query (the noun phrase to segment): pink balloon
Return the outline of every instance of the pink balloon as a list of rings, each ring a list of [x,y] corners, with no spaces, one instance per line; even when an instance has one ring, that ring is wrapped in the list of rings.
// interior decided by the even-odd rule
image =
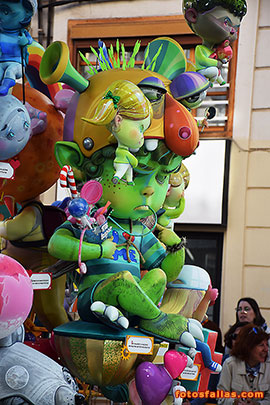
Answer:
[[[17,329],[21,325],[22,325],[31,310],[33,297],[33,292],[31,280],[23,266],[15,260],[8,256],[0,254],[0,338],[6,337]]]
[[[187,364],[187,357],[185,353],[179,352],[175,350],[170,350],[165,353],[164,358],[164,365],[166,369],[172,377],[174,379],[178,377],[182,372],[185,368]]]

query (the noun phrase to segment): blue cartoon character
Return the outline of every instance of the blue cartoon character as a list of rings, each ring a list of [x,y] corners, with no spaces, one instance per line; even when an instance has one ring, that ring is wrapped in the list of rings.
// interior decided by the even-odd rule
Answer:
[[[7,95],[10,88],[14,87],[16,79],[22,78],[22,63],[24,66],[27,62],[28,57],[27,46],[32,43],[32,38],[26,28],[30,23],[31,19],[37,8],[37,0],[8,0],[4,1],[0,0],[0,83],[0,96]]]
[[[2,100],[4,101],[1,107],[0,114],[0,160],[6,160],[16,155],[24,148],[28,141],[30,137],[31,133],[31,123],[29,114],[25,106],[15,97],[11,95],[6,95]]]
[[[38,134],[44,131],[47,126],[47,114],[33,107],[28,103],[23,104],[22,102],[12,95],[8,94],[2,98],[3,104],[1,104],[0,117],[0,161],[5,161],[19,154],[27,144],[32,135]]]

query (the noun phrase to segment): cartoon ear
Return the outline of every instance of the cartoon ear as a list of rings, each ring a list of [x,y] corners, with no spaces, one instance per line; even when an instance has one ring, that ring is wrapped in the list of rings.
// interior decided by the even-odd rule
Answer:
[[[116,114],[115,118],[114,119],[114,123],[116,128],[118,128],[121,123],[123,119],[121,115],[120,114]]]
[[[197,19],[198,12],[193,8],[190,8],[185,11],[185,19],[186,19],[188,23],[196,23]]]
[[[79,146],[75,143],[74,142],[62,141],[58,141],[55,145],[55,155],[57,162],[61,168],[65,165],[69,165],[77,169],[81,169],[81,166],[84,160],[84,156],[80,150]]]

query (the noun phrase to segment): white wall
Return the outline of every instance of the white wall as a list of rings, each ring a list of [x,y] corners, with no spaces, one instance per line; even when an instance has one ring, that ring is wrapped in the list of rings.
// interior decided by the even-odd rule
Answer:
[[[269,252],[270,228],[270,216],[268,208],[270,203],[270,182],[269,178],[270,166],[270,136],[269,129],[270,103],[269,99],[270,67],[269,49],[270,31],[270,2],[266,0],[248,0],[248,13],[243,21],[240,34],[235,100],[235,108],[230,175],[228,228],[225,236],[224,253],[224,260],[221,299],[222,297],[221,317],[223,331],[235,320],[234,308],[238,299],[242,296],[251,296],[257,300],[269,325],[270,321],[269,283],[270,279],[270,256]]]
[[[67,19],[86,19],[115,18],[153,16],[169,15],[182,14],[181,5],[181,1],[171,0],[132,0],[130,1],[119,1],[94,4],[87,4],[86,2],[82,3],[75,8],[74,5],[66,6],[60,6],[55,8],[55,18],[53,32],[54,40],[58,40],[67,41]],[[138,38],[140,34],[138,33]]]

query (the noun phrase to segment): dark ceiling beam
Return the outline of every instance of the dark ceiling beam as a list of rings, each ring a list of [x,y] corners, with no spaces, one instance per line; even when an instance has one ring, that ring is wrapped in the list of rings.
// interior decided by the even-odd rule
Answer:
[[[38,0],[38,40],[40,44],[44,46],[45,35],[44,31],[43,14],[43,9],[48,9],[47,18],[47,25],[46,46],[48,47],[52,40],[53,36],[52,30],[54,17],[54,7],[61,6],[70,5],[75,3],[79,3],[78,4],[87,2],[91,4],[111,2],[116,0],[45,0],[47,1],[42,0]],[[126,1],[124,0],[117,0],[120,1]]]
[[[116,0],[55,0],[51,2],[49,0],[47,1],[41,3],[43,4],[39,4],[38,8],[40,9],[44,8],[60,6],[67,5],[75,3],[80,3],[87,2],[91,4],[99,3],[112,2]],[[126,1],[124,0],[117,0],[120,1]]]

